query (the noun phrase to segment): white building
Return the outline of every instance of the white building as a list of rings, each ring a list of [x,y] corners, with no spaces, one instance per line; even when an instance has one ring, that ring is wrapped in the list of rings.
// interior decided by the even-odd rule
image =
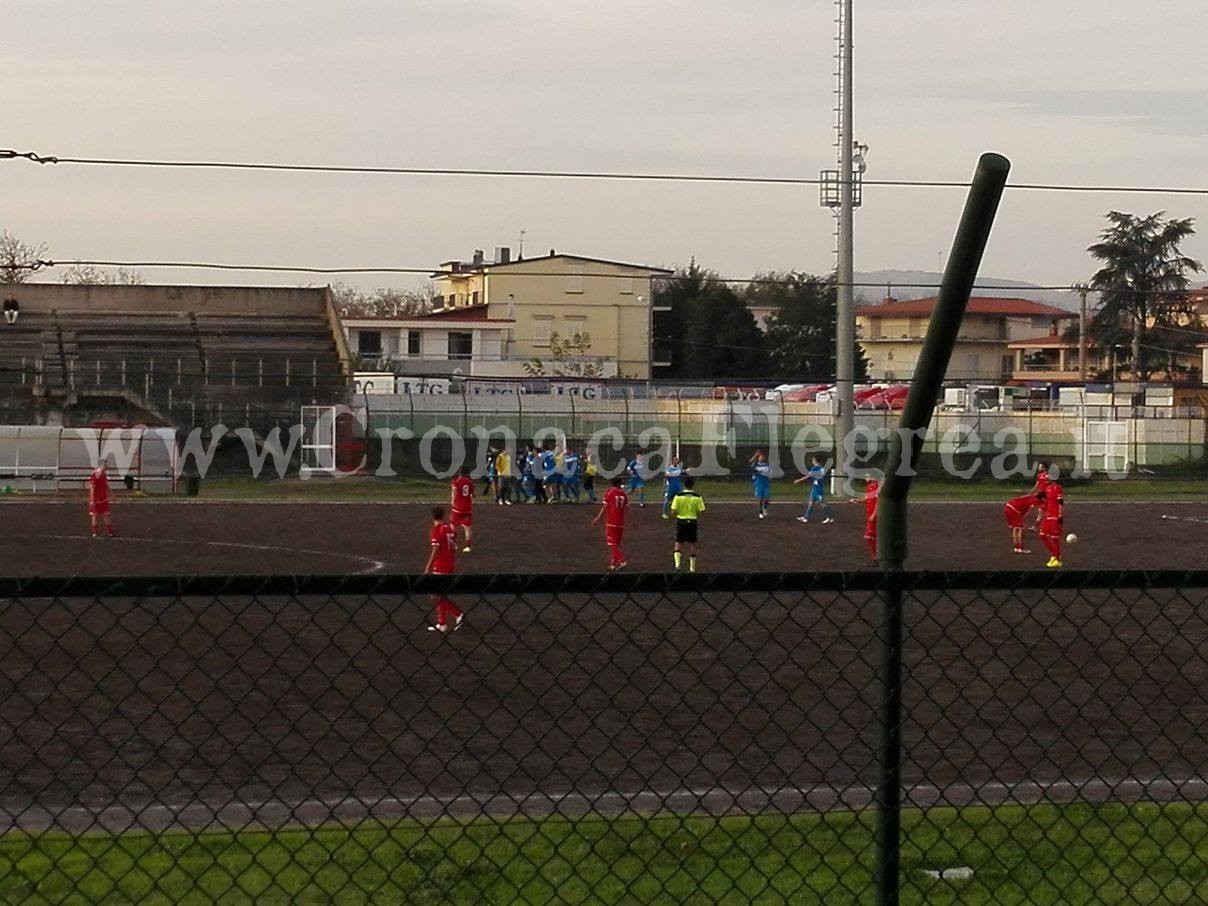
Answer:
[[[376,362],[408,375],[517,376],[523,374],[521,363],[509,357],[509,343],[514,325],[514,320],[488,318],[486,305],[443,311],[407,319],[347,318],[342,320],[352,355],[360,358],[363,367]]]

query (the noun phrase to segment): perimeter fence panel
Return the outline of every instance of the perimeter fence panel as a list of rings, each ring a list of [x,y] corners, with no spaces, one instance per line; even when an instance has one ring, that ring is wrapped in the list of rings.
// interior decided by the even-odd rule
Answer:
[[[541,382],[476,383],[467,390],[428,387],[424,392],[379,396],[371,409],[370,435],[381,429],[406,428],[418,439],[429,432],[471,434],[477,429],[512,431],[523,443],[551,434],[584,443],[602,431],[620,434],[622,447],[630,454],[648,438],[670,434],[691,458],[693,449],[712,448],[706,460],[741,469],[755,449],[833,449],[834,403],[730,398],[713,388],[646,385],[569,384],[554,394]],[[1201,410],[1162,408],[1069,407],[1058,411],[1047,409],[938,410],[923,449],[925,472],[939,471],[942,457],[949,457],[962,472],[976,464],[978,474],[986,474],[996,456],[1009,465],[1022,456],[1060,463],[1064,469],[1102,469],[1087,453],[1087,424],[1114,417],[1127,427],[1128,464],[1134,468],[1202,468],[1206,444],[1205,423]],[[897,410],[858,409],[855,420],[862,432],[854,450],[861,461],[882,457],[897,423]]]
[[[997,903],[1203,902],[1208,894],[1208,573],[749,574],[0,580],[0,899],[6,902],[873,903],[879,597],[892,582],[904,589],[901,901]],[[441,600],[466,614],[456,631],[428,630]]]
[[[966,576],[947,584],[907,580],[903,739],[903,902],[1069,903],[1177,903],[1208,901],[1208,574],[1073,574],[1056,577],[1034,574]]]

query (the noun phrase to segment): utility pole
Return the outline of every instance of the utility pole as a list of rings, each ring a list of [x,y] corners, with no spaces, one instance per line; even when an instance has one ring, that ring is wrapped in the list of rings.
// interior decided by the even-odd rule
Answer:
[[[841,84],[839,142],[840,194],[837,276],[836,377],[838,403],[836,467],[835,474],[841,490],[850,476],[850,466],[846,452],[854,427],[854,353],[855,331],[854,304],[854,268],[853,145],[852,128],[853,106],[852,75],[852,0],[842,0],[840,30],[840,80]]]
[[[822,171],[820,182],[821,204],[836,211],[836,339],[835,372],[837,409],[836,418],[834,485],[838,491],[844,490],[850,475],[847,447],[854,428],[855,325],[854,302],[854,211],[862,202],[861,180],[867,146],[858,144],[853,137],[853,55],[852,0],[836,0],[837,49],[836,88],[836,143],[838,154],[838,170]]]
[[[1072,288],[1080,295],[1079,322],[1079,345],[1078,354],[1079,380],[1085,383],[1088,376],[1087,353],[1088,315],[1087,304],[1087,298],[1089,290],[1089,285],[1085,283],[1076,283]]]

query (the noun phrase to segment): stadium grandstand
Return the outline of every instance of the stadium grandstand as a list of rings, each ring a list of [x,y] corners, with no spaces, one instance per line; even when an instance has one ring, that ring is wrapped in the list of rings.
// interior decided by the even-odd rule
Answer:
[[[351,359],[328,289],[146,285],[68,285],[40,284],[0,285],[0,297],[15,297],[20,313],[11,323],[0,322],[0,424],[84,427],[101,422],[191,429],[223,424],[230,428],[249,426],[259,435],[297,422],[301,406],[344,403],[350,387]]]

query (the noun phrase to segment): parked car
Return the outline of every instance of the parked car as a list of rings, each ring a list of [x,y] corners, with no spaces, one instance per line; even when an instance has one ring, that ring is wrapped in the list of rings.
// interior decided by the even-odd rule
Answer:
[[[857,404],[858,408],[863,409],[888,410],[892,411],[903,409],[910,388],[905,385],[897,385],[882,388],[876,392],[867,396]]]
[[[764,398],[764,390],[760,387],[733,385],[721,385],[713,387],[712,398],[717,399],[748,400],[759,400]]]
[[[834,385],[826,384],[817,384],[815,385],[802,386],[795,390],[787,392],[780,397],[783,402],[812,402],[817,401],[819,394],[826,392],[832,389]]]
[[[785,383],[777,386],[767,391],[764,399],[771,400],[781,399],[784,394],[798,391],[808,386],[806,384],[796,383]]]
[[[884,387],[880,386],[874,386],[855,390],[853,397],[856,408],[862,408],[865,401],[883,392]]]

